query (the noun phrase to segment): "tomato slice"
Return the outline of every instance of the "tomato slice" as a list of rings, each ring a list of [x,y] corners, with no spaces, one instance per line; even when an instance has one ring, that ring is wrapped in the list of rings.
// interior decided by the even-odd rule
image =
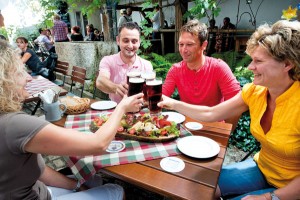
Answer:
[[[162,128],[166,126],[171,126],[171,122],[164,119],[160,119],[158,123],[160,129],[161,128]]]
[[[129,134],[132,135],[134,135],[136,131],[135,128],[133,128],[129,130]]]

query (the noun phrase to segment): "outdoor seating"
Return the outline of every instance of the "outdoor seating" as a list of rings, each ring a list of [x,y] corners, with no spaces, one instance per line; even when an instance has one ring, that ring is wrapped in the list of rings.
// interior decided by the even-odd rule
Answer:
[[[57,64],[54,70],[56,74],[57,72],[62,74],[63,75],[63,79],[62,81],[60,80],[56,80],[53,82],[59,86],[64,86],[66,77],[68,73],[69,63],[61,61],[60,62],[58,59]]]
[[[76,66],[73,66],[72,71],[71,79],[72,83],[71,84],[70,91],[72,94],[73,84],[76,83],[80,83],[82,86],[80,96],[81,97],[83,96],[84,86],[86,74],[86,69]]]

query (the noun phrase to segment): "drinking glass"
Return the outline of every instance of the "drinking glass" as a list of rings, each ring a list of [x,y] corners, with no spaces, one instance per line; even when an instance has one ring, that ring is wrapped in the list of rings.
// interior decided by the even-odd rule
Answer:
[[[158,108],[157,103],[161,101],[162,97],[162,78],[156,78],[153,80],[148,80],[146,83],[148,100],[149,102],[148,109],[149,107],[150,114],[156,115],[160,115],[162,110],[163,109],[159,107]]]
[[[147,105],[147,107],[149,103],[148,100],[147,91],[146,82],[149,81],[154,80],[156,77],[156,71],[154,70],[150,70],[152,71],[145,71],[141,73],[141,77],[144,79],[145,79],[144,85],[143,87],[144,99],[143,97],[144,101],[144,105]]]
[[[143,88],[145,80],[143,78],[137,77],[132,77],[134,78],[129,78],[129,81],[128,86],[129,84],[128,92],[128,96],[130,96],[143,92]]]
[[[126,73],[127,78],[127,82],[129,85],[129,80],[130,78],[139,77],[141,76],[141,72],[136,69],[133,69],[131,70]]]

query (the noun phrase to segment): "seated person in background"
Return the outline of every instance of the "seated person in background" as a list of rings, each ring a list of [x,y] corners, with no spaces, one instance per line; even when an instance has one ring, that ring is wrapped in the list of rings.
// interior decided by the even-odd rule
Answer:
[[[70,35],[71,41],[83,41],[83,37],[81,33],[80,32],[80,27],[78,26],[73,26],[71,30],[71,37]]]
[[[216,200],[221,196],[233,195],[238,196],[230,199],[255,200],[295,200],[300,198],[300,120],[299,116],[300,110],[300,64],[299,60],[300,54],[300,22],[296,21],[287,21],[283,20],[276,22],[273,26],[264,25],[260,26],[252,35],[247,44],[247,48],[246,52],[251,56],[252,61],[248,67],[254,74],[254,78],[253,82],[244,86],[241,92],[227,101],[213,107],[192,105],[174,100],[164,96],[162,102],[158,103],[159,106],[175,110],[197,120],[204,121],[216,121],[239,115],[248,110],[249,110],[251,119],[250,128],[252,135],[261,143],[261,150],[252,158],[245,161],[224,166],[221,171],[218,184],[219,186],[216,191]]]
[[[233,33],[227,32],[229,33],[223,33],[222,36],[222,41],[221,50],[222,52],[226,51],[233,50],[235,46],[234,43],[234,33]],[[223,26],[220,28],[223,30],[232,30],[236,29],[236,26],[230,22],[230,18],[229,17],[225,17],[223,20]]]
[[[97,29],[95,29],[94,32],[95,36],[95,40],[93,41],[100,41],[101,37],[100,39],[100,31]]]
[[[118,21],[118,27],[117,25],[118,28],[123,24],[127,22],[128,22],[124,16],[125,14],[126,16],[126,9],[121,9],[120,12],[120,17]]]
[[[179,51],[183,61],[177,63],[172,66],[167,74],[166,79],[164,82],[162,90],[163,94],[167,96],[171,96],[175,90],[177,88],[181,101],[191,104],[199,105],[214,106],[235,96],[240,90],[240,85],[231,71],[228,65],[224,61],[203,55],[207,45],[207,34],[208,34],[206,25],[196,20],[190,20],[181,29],[178,43],[179,47]],[[240,116],[236,116],[225,121],[232,124],[235,126]]]
[[[44,65],[40,59],[37,55],[32,49],[28,48],[28,41],[26,38],[22,37],[18,37],[16,40],[17,45],[18,47],[21,51],[21,59],[23,63],[27,65],[27,66],[32,72],[31,74],[32,76],[41,75],[46,78],[48,77],[48,70]]]
[[[25,89],[26,84],[32,80],[31,76],[25,71],[22,62],[15,51],[9,47],[5,41],[0,40],[0,113],[0,127],[1,131],[0,138],[0,168],[1,172],[0,179],[0,199],[41,199],[45,200],[62,199],[73,199],[96,200],[100,199],[111,200],[123,200],[124,192],[121,186],[113,184],[100,185],[101,180],[93,178],[88,183],[80,186],[80,182],[75,179],[67,177],[47,166],[46,166],[41,154],[65,156],[66,155],[100,155],[105,152],[109,144],[114,138],[123,115],[128,112],[135,112],[139,110],[143,101],[143,94],[139,94],[129,97],[125,97],[118,105],[106,123],[94,134],[88,135],[75,130],[62,128],[48,122],[40,118],[21,112],[22,101],[30,95]],[[94,185],[98,184],[89,190],[88,185]]]
[[[207,56],[211,56],[212,54],[216,52],[215,45],[216,47],[216,35],[218,28],[219,27],[215,26],[216,23],[215,19],[211,19],[209,22],[208,33],[208,44],[206,54]]]
[[[48,33],[47,29],[43,28],[39,28],[39,31],[40,35],[33,41],[37,44],[44,45],[46,49],[50,52],[56,53],[55,52],[54,42],[53,38],[50,37],[50,39],[47,35],[47,31]]]
[[[110,99],[119,103],[125,94],[126,95],[128,90],[127,77],[127,72],[130,71],[137,70],[141,72],[151,70],[153,69],[152,64],[148,61],[140,57],[136,53],[140,46],[140,36],[141,32],[139,26],[133,22],[129,22],[121,25],[119,29],[119,33],[116,39],[117,43],[120,48],[120,52],[116,54],[108,56],[103,57],[99,65],[99,69],[100,71],[96,83],[97,88],[106,93],[109,94]]]
[[[87,41],[94,41],[95,39],[94,28],[93,24],[89,24],[86,26],[86,30],[87,34],[84,40]]]

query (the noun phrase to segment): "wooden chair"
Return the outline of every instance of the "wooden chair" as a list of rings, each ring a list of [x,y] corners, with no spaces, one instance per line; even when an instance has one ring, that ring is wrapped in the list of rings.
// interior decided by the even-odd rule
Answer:
[[[78,83],[82,84],[82,87],[80,97],[82,97],[84,89],[84,86],[86,74],[86,69],[76,66],[73,66],[72,71],[71,79],[72,81],[70,90],[71,94],[72,92],[73,83],[79,82]]]
[[[59,61],[57,61],[57,65],[54,70],[54,71],[62,74],[63,75],[63,79],[62,81],[56,80],[55,79],[54,83],[60,86],[64,86],[65,80],[68,72],[69,64],[69,63],[57,60]]]

